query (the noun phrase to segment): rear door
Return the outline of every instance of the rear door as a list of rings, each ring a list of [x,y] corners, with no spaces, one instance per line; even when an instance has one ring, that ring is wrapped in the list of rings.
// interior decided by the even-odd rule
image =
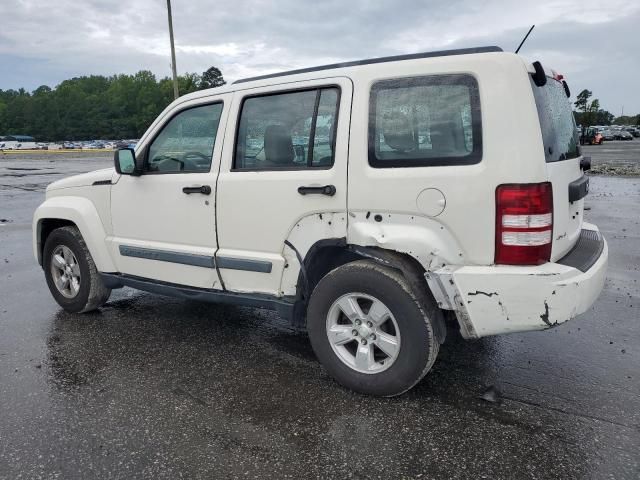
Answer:
[[[551,261],[555,261],[563,257],[576,243],[580,234],[583,220],[584,196],[588,191],[588,179],[580,167],[581,158],[578,145],[579,139],[570,103],[567,97],[562,82],[548,76],[546,85],[539,87],[531,81],[539,118],[549,179],[553,188],[554,215],[553,220],[554,225]]]
[[[315,216],[322,219],[322,213],[342,213],[343,222],[339,225],[328,221],[326,226],[334,237],[346,237],[347,179],[348,138],[352,90],[351,80],[344,78],[329,78],[245,90],[234,93],[229,124],[236,126],[227,130],[222,163],[218,181],[217,229],[219,246],[216,259],[226,289],[233,291],[257,292],[281,295],[280,286],[285,262],[285,242],[306,217]],[[319,230],[308,234],[322,239],[323,231]]]

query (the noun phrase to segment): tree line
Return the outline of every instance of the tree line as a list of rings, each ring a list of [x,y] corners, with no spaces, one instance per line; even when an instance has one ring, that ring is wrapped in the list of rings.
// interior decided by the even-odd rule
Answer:
[[[576,124],[585,126],[596,125],[609,125],[613,124],[622,125],[640,125],[640,114],[633,116],[624,116],[616,117],[609,112],[600,108],[600,101],[596,98],[590,100],[593,95],[592,91],[585,89],[578,94],[574,103],[576,110],[574,113]]]
[[[143,70],[131,75],[124,74],[109,76],[92,75],[74,78],[64,81],[54,88],[43,84],[31,93],[22,88],[18,90],[0,90],[0,135],[30,135],[41,141],[110,139],[138,139],[157,116],[173,99],[173,81],[166,77],[158,80],[152,72]],[[179,91],[181,95],[202,89],[220,86],[226,83],[219,69],[212,67],[201,74],[189,73],[178,77]]]
[[[41,141],[112,139],[128,139],[139,138],[156,117],[173,99],[173,81],[167,77],[158,80],[150,71],[143,70],[131,75],[124,74],[109,76],[92,75],[74,78],[64,81],[54,88],[42,85],[30,93],[22,88],[18,90],[0,90],[0,135],[30,135]],[[575,102],[574,116],[578,125],[640,124],[640,115],[615,118],[613,114],[600,108],[599,99],[591,100],[592,92],[586,89],[579,93]],[[203,89],[220,86],[226,83],[220,70],[214,66],[201,74],[189,73],[178,77],[180,95]]]

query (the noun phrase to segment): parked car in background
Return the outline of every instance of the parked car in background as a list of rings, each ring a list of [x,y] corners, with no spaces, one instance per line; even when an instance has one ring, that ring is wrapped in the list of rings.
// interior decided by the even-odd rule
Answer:
[[[605,141],[611,141],[615,139],[615,136],[613,131],[608,129],[601,132],[602,136]]]
[[[15,150],[34,149],[38,148],[34,137],[23,135],[9,135],[2,138],[2,143],[3,147],[0,148],[3,150]]]
[[[15,149],[18,150],[35,150],[40,149],[39,145],[35,142],[24,142],[17,144]]]
[[[619,140],[623,140],[627,141],[629,140],[633,140],[633,136],[628,132],[624,130],[619,130],[614,133],[614,139]]]

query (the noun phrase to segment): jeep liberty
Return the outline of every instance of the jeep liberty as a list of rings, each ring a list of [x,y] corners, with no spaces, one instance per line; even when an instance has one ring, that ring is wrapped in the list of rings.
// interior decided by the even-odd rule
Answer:
[[[331,376],[344,386],[366,394],[393,396],[409,390],[429,371],[446,336],[446,318],[456,319],[461,335],[469,340],[491,335],[551,328],[588,310],[604,286],[608,247],[597,227],[583,220],[584,197],[588,194],[590,160],[582,155],[569,100],[569,89],[563,77],[547,67],[492,46],[357,61],[257,77],[182,96],[162,111],[134,148],[115,151],[115,167],[52,182],[33,218],[33,249],[54,298],[67,312],[86,312],[103,306],[113,289],[125,286],[164,295],[273,309],[308,333],[314,352]]]

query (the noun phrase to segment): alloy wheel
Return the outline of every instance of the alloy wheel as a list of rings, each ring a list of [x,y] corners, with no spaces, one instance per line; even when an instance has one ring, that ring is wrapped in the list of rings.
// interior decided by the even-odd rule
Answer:
[[[400,331],[397,323],[390,309],[378,299],[370,295],[362,293],[348,293],[337,299],[329,309],[326,322],[326,332],[333,351],[342,362],[351,368],[361,373],[372,374],[381,372],[389,368],[397,359],[400,349]]]
[[[80,289],[81,274],[79,265],[76,257],[72,251],[67,246],[59,245],[53,251],[51,258],[51,272],[54,283],[58,291],[65,297],[70,299],[76,297]]]

